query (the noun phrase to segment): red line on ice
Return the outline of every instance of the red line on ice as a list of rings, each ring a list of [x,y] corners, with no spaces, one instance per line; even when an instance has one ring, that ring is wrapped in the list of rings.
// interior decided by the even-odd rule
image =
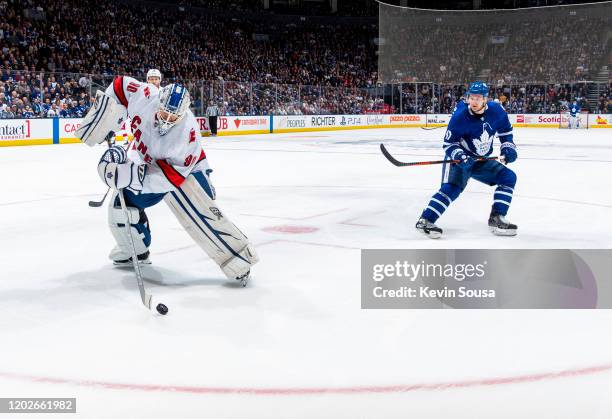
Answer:
[[[21,380],[39,383],[47,383],[73,385],[84,387],[94,387],[118,390],[127,390],[161,392],[208,394],[237,394],[260,395],[289,395],[341,394],[388,393],[400,393],[418,391],[438,391],[451,389],[527,383],[564,378],[575,377],[607,372],[612,370],[612,364],[535,374],[505,377],[501,377],[437,383],[420,383],[404,385],[378,386],[331,387],[279,388],[235,387],[208,387],[118,383],[90,380],[44,377],[11,373],[0,373],[1,378]]]

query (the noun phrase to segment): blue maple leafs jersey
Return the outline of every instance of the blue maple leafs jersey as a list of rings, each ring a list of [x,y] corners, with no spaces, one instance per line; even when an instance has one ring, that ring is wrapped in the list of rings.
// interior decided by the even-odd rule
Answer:
[[[575,116],[579,113],[581,109],[579,105],[577,105],[571,104],[570,106],[569,104],[569,109],[570,115],[574,117]]]
[[[502,144],[507,143],[513,143],[512,125],[511,125],[507,114],[500,104],[493,102],[489,102],[486,106],[484,113],[480,115],[474,114],[467,105],[457,106],[455,111],[452,116],[445,134],[443,147],[447,157],[454,160],[457,153],[462,151],[474,157],[485,157],[490,155],[493,150],[493,139],[498,136]]]
[[[464,98],[460,98],[457,102],[451,113],[452,114],[453,114],[458,110],[460,110],[468,105],[466,103],[463,99]]]

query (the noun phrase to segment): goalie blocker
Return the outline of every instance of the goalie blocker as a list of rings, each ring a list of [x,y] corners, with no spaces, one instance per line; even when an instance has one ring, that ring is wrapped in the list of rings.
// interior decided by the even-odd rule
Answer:
[[[170,208],[180,223],[196,243],[217,263],[228,278],[243,280],[248,278],[251,266],[260,261],[248,238],[222,213],[215,201],[215,193],[214,189],[208,180],[208,176],[200,171],[189,176],[178,190],[166,194],[164,200]]]

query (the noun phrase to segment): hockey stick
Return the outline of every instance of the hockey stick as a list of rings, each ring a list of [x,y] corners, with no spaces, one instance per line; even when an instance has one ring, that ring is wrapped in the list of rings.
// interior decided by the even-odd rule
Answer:
[[[394,158],[388,151],[381,142],[380,148],[383,155],[394,165],[400,167],[426,165],[450,163],[452,164],[461,162],[458,160],[441,160],[433,161],[411,162],[401,162]],[[482,158],[476,159],[477,161],[496,160],[499,158],[497,157],[488,157],[486,158]]]
[[[89,201],[89,206],[92,207],[98,207],[102,206],[110,190],[110,188],[107,188],[107,190],[103,197],[100,201]]]
[[[130,239],[132,254],[132,260],[136,275],[137,281],[142,303],[150,310],[152,303],[152,295],[148,294],[145,290],[139,263],[131,230],[131,223],[132,225],[130,214],[127,208],[124,197],[123,190],[119,188],[118,193],[121,206],[122,209],[126,218],[125,228]]]
[[[422,129],[427,130],[432,130],[440,128],[443,128],[447,126],[438,126],[436,127],[421,127]]]
[[[103,197],[100,201],[89,201],[89,203],[88,203],[90,207],[98,207],[102,206],[111,188],[107,188],[107,190]],[[106,142],[108,146],[108,148],[111,148],[114,144],[114,139],[113,141],[114,133],[115,132],[110,132],[105,139]]]

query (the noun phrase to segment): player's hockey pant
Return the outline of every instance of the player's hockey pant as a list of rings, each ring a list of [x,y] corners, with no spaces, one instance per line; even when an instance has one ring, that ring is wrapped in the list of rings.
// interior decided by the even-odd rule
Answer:
[[[517,178],[513,171],[497,161],[482,161],[476,163],[469,169],[461,169],[458,165],[450,164],[444,164],[443,171],[442,184],[439,191],[433,195],[428,205],[422,213],[422,217],[432,222],[436,222],[439,217],[443,214],[450,205],[464,190],[470,178],[473,178],[490,186],[497,185],[494,194],[493,210],[502,215],[506,215],[510,205]]]

